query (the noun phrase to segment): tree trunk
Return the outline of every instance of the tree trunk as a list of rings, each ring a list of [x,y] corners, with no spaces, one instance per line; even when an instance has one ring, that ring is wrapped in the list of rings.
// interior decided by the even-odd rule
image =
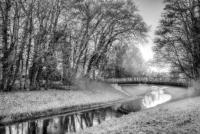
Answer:
[[[12,50],[13,49],[9,48],[8,37],[8,28],[10,24],[9,21],[9,14],[11,6],[11,1],[9,0],[4,1],[6,2],[1,2],[4,4],[0,5],[2,9],[1,11],[2,15],[2,43],[3,47],[2,52],[3,52],[2,63],[2,77],[1,90],[6,91],[12,90],[11,89],[10,85],[11,73],[12,75],[11,69],[11,65],[9,61],[10,55],[12,51]]]
[[[40,63],[33,63],[32,67],[30,69],[30,74],[29,72],[30,80],[30,90],[35,90],[39,89],[39,76],[41,72],[41,68],[39,64]]]

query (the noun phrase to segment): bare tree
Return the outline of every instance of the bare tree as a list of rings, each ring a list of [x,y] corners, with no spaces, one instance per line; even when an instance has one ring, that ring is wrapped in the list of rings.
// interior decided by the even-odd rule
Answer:
[[[171,64],[180,70],[188,77],[192,79],[198,79],[200,76],[200,51],[199,38],[200,32],[199,34],[200,29],[199,20],[200,22],[199,15],[199,6],[200,4],[198,0],[187,0],[183,1],[179,0],[178,1],[172,0],[165,0],[166,4],[165,11],[162,19],[160,22],[160,26],[158,29],[157,34],[158,36],[155,42],[156,42],[155,52],[157,53],[157,59],[163,60]]]
[[[1,90],[5,91],[10,90],[15,87],[22,89],[24,88],[32,90],[39,89],[43,86],[42,82],[45,81],[46,85],[46,90],[50,79],[60,71],[58,65],[62,64],[63,83],[64,82],[68,83],[78,76],[89,76],[93,70],[99,71],[103,71],[104,66],[109,62],[109,55],[113,46],[119,42],[123,45],[125,40],[132,40],[144,37],[147,30],[146,25],[138,13],[134,3],[130,0],[118,1],[101,1],[85,0],[75,1],[71,0],[67,1],[63,0],[20,0],[16,1],[12,0],[0,0],[1,30],[1,60],[2,67],[1,71],[2,75],[1,82]]]

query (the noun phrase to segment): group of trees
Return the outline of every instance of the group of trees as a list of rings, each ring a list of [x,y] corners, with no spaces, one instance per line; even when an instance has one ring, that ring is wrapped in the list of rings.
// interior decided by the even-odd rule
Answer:
[[[172,69],[174,69],[174,71],[182,73],[187,77],[195,80],[199,79],[200,75],[200,0],[165,0],[166,5],[164,9],[164,13],[162,14],[162,18],[160,22],[160,25],[156,33],[157,37],[155,41],[156,45],[154,49],[156,53],[155,55],[156,55],[157,60],[163,61],[172,65]]]
[[[56,78],[60,79],[59,72],[61,72],[61,78],[64,82],[68,82],[73,78],[84,76],[93,77],[91,72],[98,71],[100,76],[105,70],[111,60],[112,50],[116,47],[122,47],[126,42],[145,37],[147,30],[147,28],[141,17],[137,12],[137,9],[134,3],[130,0],[115,1],[111,0],[96,0],[43,0],[0,0],[0,7],[0,68],[1,90],[8,91],[15,87],[17,83],[23,88],[32,90],[40,87],[41,80],[45,79],[47,84],[50,78],[54,75],[58,75]],[[118,56],[117,55],[115,59],[116,61]]]

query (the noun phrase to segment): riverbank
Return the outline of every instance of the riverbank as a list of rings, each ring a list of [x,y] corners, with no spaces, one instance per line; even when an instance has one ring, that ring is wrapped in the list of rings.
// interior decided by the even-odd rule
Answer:
[[[53,90],[53,89],[45,91],[34,91],[20,92],[0,93],[0,125],[12,123],[19,121],[33,120],[44,117],[66,113],[74,112],[84,110],[88,110],[94,108],[109,106],[113,105],[115,103],[120,103],[120,101],[126,101],[130,99],[134,100],[140,97],[144,96],[144,94],[152,90],[157,88],[156,86],[148,85],[133,85],[129,86],[123,85],[121,89],[118,85],[113,85],[97,82],[91,82],[88,84],[80,84],[80,86],[75,88],[72,90]],[[187,94],[187,90],[183,90],[183,88],[179,88],[175,87],[166,86],[162,88],[164,88],[165,92],[170,92],[173,98],[177,98],[182,97]],[[182,92],[179,95],[178,92]]]
[[[90,108],[93,104],[94,106],[103,105],[103,103],[107,103],[127,98],[127,95],[124,94],[114,89],[111,85],[97,82],[94,82],[89,85],[80,85],[85,88],[81,88],[77,87],[79,89],[67,90],[68,91],[62,90],[56,90],[52,89],[44,91],[30,91],[2,93],[0,93],[0,124],[3,124],[8,122],[29,119],[43,116],[47,116],[53,114],[59,114],[60,112],[64,112],[81,108]]]
[[[122,117],[105,122],[100,125],[99,126],[87,129],[79,133],[90,134],[128,134],[132,133],[145,134],[149,134],[160,133],[164,134],[168,133],[170,134],[174,133],[183,134],[188,134],[186,133],[195,134],[200,133],[200,97],[196,97],[194,98],[190,98],[169,103],[158,106],[157,107],[129,114]]]

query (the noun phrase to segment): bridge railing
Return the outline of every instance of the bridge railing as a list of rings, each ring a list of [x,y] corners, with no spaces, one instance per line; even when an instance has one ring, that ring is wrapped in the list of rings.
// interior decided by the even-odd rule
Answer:
[[[191,83],[190,82],[188,79],[182,78],[177,78],[161,77],[149,77],[143,76],[145,77],[137,77],[121,78],[114,78],[102,79],[102,81],[110,83],[145,83],[150,84],[148,83],[152,84],[150,83],[155,84],[167,84],[180,85],[187,86]]]

